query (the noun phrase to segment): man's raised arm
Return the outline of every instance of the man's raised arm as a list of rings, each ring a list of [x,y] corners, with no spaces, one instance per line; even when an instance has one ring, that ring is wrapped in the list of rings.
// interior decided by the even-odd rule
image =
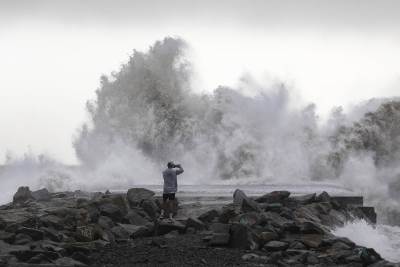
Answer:
[[[174,166],[178,168],[178,170],[176,170],[176,175],[178,175],[184,172],[184,171],[180,164],[178,164]]]

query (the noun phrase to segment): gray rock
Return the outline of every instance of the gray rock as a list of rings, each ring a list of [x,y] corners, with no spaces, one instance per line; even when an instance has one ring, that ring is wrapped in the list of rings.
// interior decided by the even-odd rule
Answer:
[[[24,234],[30,236],[33,240],[37,241],[38,240],[42,240],[44,238],[44,234],[43,231],[37,229],[25,227],[21,227],[15,232],[18,234]]]
[[[100,216],[97,223],[98,223],[98,225],[102,227],[104,229],[110,229],[115,226],[115,225],[112,219],[106,216]]]
[[[47,189],[45,188],[35,191],[34,190],[31,194],[36,201],[47,201],[51,200],[51,195]]]
[[[123,213],[120,208],[116,205],[111,203],[105,203],[99,207],[100,214],[104,216],[110,217],[113,221],[121,222],[123,218]]]
[[[310,221],[305,221],[300,224],[300,232],[307,234],[324,234],[326,233],[324,229],[322,227],[315,223]]]
[[[212,223],[209,227],[211,232],[218,233],[223,233],[228,234],[230,231],[230,224],[218,223]]]
[[[40,223],[46,227],[52,227],[56,229],[60,230],[64,228],[63,221],[64,220],[59,217],[58,216],[49,214],[50,215],[46,215],[39,217],[39,221],[42,222]]]
[[[143,188],[132,188],[127,191],[127,199],[131,207],[138,206],[142,201],[147,199],[151,199],[155,194],[153,191]]]
[[[230,235],[227,233],[213,233],[209,242],[209,245],[212,246],[225,246],[229,244],[230,239]]]
[[[206,226],[201,220],[195,218],[189,217],[186,223],[186,227],[188,228],[191,227],[197,230],[203,230],[207,227]]]
[[[41,227],[40,230],[43,231],[44,235],[44,239],[48,239],[55,242],[61,242],[62,240],[62,235],[57,231],[51,228],[45,227]]]
[[[286,191],[274,191],[269,193],[268,193],[256,199],[255,201],[261,203],[277,203],[281,202],[286,199],[290,196],[290,192]]]
[[[134,210],[130,210],[126,216],[125,215],[125,219],[129,221],[130,224],[137,225],[145,225],[150,222],[149,221],[138,213],[138,212]]]
[[[119,224],[129,235],[130,238],[135,238],[149,236],[151,233],[150,229],[146,226],[142,226],[127,224]]]
[[[241,256],[242,260],[246,261],[250,261],[259,260],[260,258],[260,256],[256,254],[252,253],[248,253]]]
[[[211,210],[210,210],[202,214],[198,217],[198,219],[204,222],[211,222],[216,218],[219,216],[219,212],[217,210],[213,209]]]
[[[15,236],[14,244],[17,245],[23,245],[31,243],[33,240],[30,236],[25,234],[20,233]]]
[[[242,224],[235,223],[231,225],[231,231],[230,246],[236,248],[246,249],[253,250],[258,248],[258,242],[256,241],[256,237],[254,233],[252,232],[250,228]]]
[[[259,213],[255,212],[250,212],[242,214],[237,217],[237,221],[241,224],[249,226],[253,226],[260,223],[261,221],[261,217]]]
[[[351,248],[350,246],[342,242],[338,241],[339,242],[335,242],[332,246],[331,248],[335,250],[350,250]]]
[[[259,239],[262,244],[264,244],[268,242],[273,240],[277,240],[279,238],[278,234],[277,234],[274,232],[262,232],[258,235],[259,237]]]
[[[223,205],[221,213],[219,216],[219,222],[223,223],[227,223],[232,222],[232,219],[236,217],[240,214],[241,210],[241,208],[239,205],[233,204],[229,204],[224,206]]]
[[[253,200],[249,198],[244,198],[242,202],[241,209],[244,212],[256,212],[260,211],[260,209],[257,203]]]
[[[0,240],[2,240],[8,243],[13,243],[15,239],[15,235],[16,234],[7,232],[3,231],[0,231]]]
[[[316,197],[316,201],[321,202],[330,202],[331,198],[330,200],[330,195],[325,191],[324,191]]]
[[[248,199],[247,195],[241,190],[240,189],[236,189],[233,194],[233,203],[240,206],[242,205],[243,199]]]
[[[159,217],[159,214],[160,210],[156,203],[153,199],[146,199],[142,201],[141,206],[146,213],[147,213],[150,218],[154,220],[155,219]]]
[[[13,204],[20,204],[25,202],[29,200],[33,200],[34,199],[30,190],[29,187],[27,187],[21,186],[23,187],[19,187],[16,193],[14,194],[13,199]]]
[[[130,237],[130,235],[128,231],[124,228],[119,225],[118,225],[111,228],[111,232],[115,237],[117,239],[129,239]]]
[[[183,233],[184,232],[186,227],[181,223],[175,220],[172,222],[166,221],[162,221],[157,224],[155,229],[156,235],[163,235],[175,230],[176,230],[181,233]]]
[[[286,250],[288,247],[289,246],[288,243],[279,241],[269,241],[263,246],[263,250],[264,249],[268,251],[279,251]]]

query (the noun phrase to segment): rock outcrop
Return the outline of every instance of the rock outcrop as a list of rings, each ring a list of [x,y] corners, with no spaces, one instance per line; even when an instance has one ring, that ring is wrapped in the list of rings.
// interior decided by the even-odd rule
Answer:
[[[142,188],[130,188],[126,194],[71,192],[50,193],[45,189],[33,192],[27,187],[20,187],[14,197],[13,202],[0,207],[0,266],[99,266],[99,251],[104,251],[105,255],[114,249],[118,251],[121,244],[128,244],[132,241],[159,236],[166,240],[188,235],[190,240],[200,239],[205,247],[226,249],[242,255],[238,258],[248,266],[278,265],[283,266],[327,265],[360,266],[390,266],[373,249],[359,246],[346,238],[333,236],[330,231],[331,227],[339,226],[357,217],[368,220],[368,217],[361,208],[336,203],[326,192],[319,195],[314,194],[298,197],[291,197],[290,192],[284,191],[271,192],[255,199],[248,197],[242,190],[236,190],[233,197],[233,202],[218,209],[212,209],[202,214],[197,218],[181,218],[171,222],[157,219],[160,213],[159,200],[152,191]],[[150,243],[161,249],[166,247],[165,241],[154,240]],[[185,248],[189,251],[196,250],[189,245]],[[201,259],[201,264],[208,261]],[[112,262],[106,266],[114,266]]]

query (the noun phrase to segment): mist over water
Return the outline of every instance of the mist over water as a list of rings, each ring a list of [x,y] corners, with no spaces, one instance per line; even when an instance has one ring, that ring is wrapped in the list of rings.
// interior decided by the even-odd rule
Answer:
[[[19,158],[10,158],[1,171],[1,187],[7,189],[4,198],[9,200],[19,185],[28,185],[35,189],[45,186],[53,190],[103,190],[109,188],[126,188],[140,184],[160,184],[162,171],[167,161],[173,160],[182,164],[186,171],[180,183],[187,184],[250,184],[327,182],[339,184],[365,196],[367,204],[376,206],[383,220],[394,223],[398,217],[400,194],[400,102],[396,99],[377,99],[362,103],[345,113],[341,107],[334,108],[326,121],[320,121],[314,103],[301,103],[283,83],[265,86],[248,75],[241,78],[237,88],[221,86],[208,94],[196,94],[191,87],[192,66],[185,57],[187,46],[182,39],[167,38],[156,43],[146,52],[135,51],[121,69],[107,76],[102,75],[95,99],[89,100],[86,106],[91,120],[81,127],[74,139],[73,145],[81,165],[77,167],[67,167],[44,156],[39,157],[29,154]]]
[[[347,237],[358,245],[363,246],[370,248],[373,248],[385,259],[392,262],[400,262],[400,227],[391,226],[385,225],[378,225],[375,227],[369,224],[363,220],[351,222],[342,227],[334,230],[333,233],[338,236]]]

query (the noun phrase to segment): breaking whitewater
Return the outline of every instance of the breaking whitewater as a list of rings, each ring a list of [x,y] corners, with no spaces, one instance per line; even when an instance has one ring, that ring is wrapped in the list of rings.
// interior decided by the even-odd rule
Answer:
[[[352,223],[334,231],[338,235],[346,236],[361,245],[373,247],[387,260],[400,262],[400,99],[373,99],[362,103],[346,112],[340,107],[334,108],[328,119],[321,121],[316,113],[316,106],[311,103],[299,103],[284,84],[266,87],[249,77],[243,78],[237,88],[220,86],[209,94],[194,93],[191,86],[192,72],[190,62],[185,58],[186,44],[181,39],[167,38],[156,43],[146,52],[135,51],[120,70],[100,79],[100,85],[96,92],[96,98],[86,103],[90,121],[80,127],[77,135],[73,137],[73,143],[80,166],[67,166],[44,155],[37,156],[29,153],[21,157],[8,157],[0,172],[2,193],[0,202],[9,202],[19,185],[27,185],[33,190],[45,187],[51,191],[73,190],[77,189],[91,191],[117,190],[142,184],[159,193],[161,180],[161,172],[167,161],[173,160],[182,164],[186,168],[179,194],[197,195],[207,195],[215,198],[231,194],[235,188],[241,188],[249,195],[258,195],[280,187],[293,192],[302,193],[327,191],[331,194],[363,195],[366,204],[377,209],[379,223],[376,228],[361,221]]]

